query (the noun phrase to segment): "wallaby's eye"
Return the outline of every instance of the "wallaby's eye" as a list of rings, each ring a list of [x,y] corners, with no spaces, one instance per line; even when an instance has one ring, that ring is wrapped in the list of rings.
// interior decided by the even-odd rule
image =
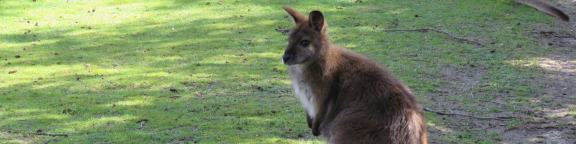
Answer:
[[[301,46],[303,47],[307,47],[308,46],[310,42],[306,40],[302,40],[304,41],[301,41]]]

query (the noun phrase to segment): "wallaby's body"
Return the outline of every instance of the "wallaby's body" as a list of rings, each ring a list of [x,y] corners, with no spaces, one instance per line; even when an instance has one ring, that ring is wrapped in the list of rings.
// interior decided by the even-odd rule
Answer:
[[[569,22],[569,16],[566,14],[561,10],[551,5],[544,1],[540,0],[514,0],[517,2],[528,5],[548,14],[559,18],[565,21]]]
[[[376,61],[356,53],[332,44],[326,31],[327,26],[321,11],[312,11],[309,17],[288,7],[283,8],[294,18],[295,26],[290,32],[288,45],[283,56],[283,62],[288,66],[295,92],[306,110],[308,124],[315,136],[322,135],[328,138],[328,143],[372,143],[385,144],[389,143],[406,144],[422,144],[427,143],[427,130],[422,109],[407,86]]]

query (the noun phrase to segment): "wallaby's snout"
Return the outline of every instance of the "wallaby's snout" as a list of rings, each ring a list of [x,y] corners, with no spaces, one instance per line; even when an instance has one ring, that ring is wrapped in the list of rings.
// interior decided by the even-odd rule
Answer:
[[[285,53],[282,57],[283,62],[285,65],[289,65],[293,64],[291,62],[294,58],[295,57],[291,54],[287,54]]]

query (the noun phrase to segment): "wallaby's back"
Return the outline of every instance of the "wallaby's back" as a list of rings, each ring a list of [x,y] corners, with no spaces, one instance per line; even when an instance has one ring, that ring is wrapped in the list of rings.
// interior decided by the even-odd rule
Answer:
[[[345,50],[337,50],[342,51],[341,56],[344,62],[340,74],[337,99],[334,105],[340,108],[334,114],[331,127],[325,130],[327,134],[331,135],[329,143],[398,143],[421,144],[427,143],[427,130],[422,109],[409,89],[401,81],[378,62],[357,53]],[[330,122],[329,116],[326,122]]]

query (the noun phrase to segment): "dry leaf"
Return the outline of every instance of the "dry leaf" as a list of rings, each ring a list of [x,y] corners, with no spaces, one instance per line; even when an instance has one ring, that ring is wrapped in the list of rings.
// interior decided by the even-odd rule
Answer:
[[[17,71],[17,69],[16,69],[9,71],[8,74],[16,73]]]
[[[261,87],[256,85],[252,85],[250,86],[254,89],[264,89]]]

